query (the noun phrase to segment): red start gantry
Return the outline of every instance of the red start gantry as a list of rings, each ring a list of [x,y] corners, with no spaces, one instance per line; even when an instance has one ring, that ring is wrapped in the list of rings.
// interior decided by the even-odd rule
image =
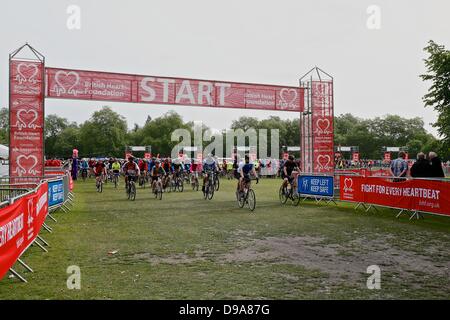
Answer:
[[[35,179],[44,175],[44,107],[46,98],[61,99],[74,99],[155,104],[162,104],[219,108],[257,109],[300,113],[301,139],[301,160],[303,172],[334,173],[333,96],[333,78],[316,66],[300,79],[298,87],[195,79],[152,76],[72,69],[50,68],[45,66],[45,57],[30,45],[25,44],[10,54],[9,65],[10,177],[29,177]],[[31,51],[31,57],[23,58],[24,50]]]

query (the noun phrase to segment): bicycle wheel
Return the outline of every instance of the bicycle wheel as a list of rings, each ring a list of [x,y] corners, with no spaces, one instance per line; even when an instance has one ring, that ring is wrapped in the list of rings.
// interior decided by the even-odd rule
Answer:
[[[300,196],[297,192],[297,194],[292,194],[291,197],[292,203],[294,206],[298,206],[300,201]]]
[[[160,200],[162,200],[162,190],[159,186],[157,189],[157,198]]]
[[[218,191],[220,186],[219,176],[218,178],[217,176],[214,182],[214,187],[215,191]]]
[[[245,204],[245,195],[240,193],[237,189],[236,194],[237,200],[239,208],[243,208],[243,207]]]
[[[214,194],[214,186],[210,186],[209,189],[209,191],[207,195],[208,200],[211,200],[213,198]]]
[[[118,177],[116,176],[114,176],[114,187],[117,188],[118,186]]]
[[[256,197],[254,191],[251,189],[249,189],[247,193],[246,201],[250,210],[250,211],[254,211],[256,206]]]
[[[287,201],[288,197],[287,192],[287,188],[282,186],[281,186],[279,190],[279,197],[281,204],[285,204]]]
[[[204,187],[203,195],[205,200],[208,198],[209,188],[208,184],[207,183]]]
[[[130,194],[129,199],[133,201],[135,200],[136,196],[136,186],[134,182],[132,182],[134,181],[130,182]]]
[[[103,183],[101,180],[99,183],[99,193],[102,193],[103,189]]]
[[[184,188],[183,180],[181,177],[178,182],[178,183],[177,187],[179,192],[183,192]]]

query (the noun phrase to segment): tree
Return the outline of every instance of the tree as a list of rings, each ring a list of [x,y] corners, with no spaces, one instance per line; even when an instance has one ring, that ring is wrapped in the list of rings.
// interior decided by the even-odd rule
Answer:
[[[80,142],[82,142],[79,149],[81,155],[92,156],[122,156],[125,149],[127,132],[127,124],[124,117],[113,111],[110,107],[104,106],[101,110],[94,112],[90,119],[80,126]]]
[[[74,148],[81,148],[80,131],[79,127],[75,125],[71,125],[63,130],[53,146],[55,155],[57,157],[61,157],[66,158],[71,156]]]
[[[0,111],[0,144],[8,144],[9,142],[9,112],[8,108],[1,108]]]
[[[58,156],[58,155],[55,149],[55,144],[61,137],[61,133],[70,125],[67,119],[60,117],[56,115],[48,115],[45,119],[45,130],[44,134],[45,144],[45,152],[48,157],[54,157]]]
[[[171,141],[171,133],[177,129],[188,129],[191,133],[191,137],[193,140],[192,127],[185,123],[183,121],[180,115],[173,111],[169,111],[162,116],[155,119],[147,119],[146,123],[143,128],[136,133],[136,141],[141,145],[151,145],[153,152],[160,153],[161,155],[170,156],[172,148],[179,142],[177,141]]]
[[[427,70],[427,74],[421,75],[421,79],[432,82],[427,94],[424,95],[423,100],[426,107],[433,107],[438,114],[437,121],[432,125],[437,128],[442,140],[441,152],[445,153],[448,159],[450,156],[450,51],[446,50],[444,46],[438,44],[431,40],[424,49],[430,56],[424,60]]]

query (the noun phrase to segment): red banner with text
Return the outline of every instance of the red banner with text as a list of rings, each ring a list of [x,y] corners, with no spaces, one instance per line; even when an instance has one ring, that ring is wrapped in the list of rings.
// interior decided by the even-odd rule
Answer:
[[[48,185],[46,182],[41,184],[37,191],[32,194],[20,198],[11,205],[0,209],[0,280],[4,276],[22,254],[31,244],[37,236],[47,216],[48,210]]]
[[[385,178],[377,177],[347,176],[340,176],[340,200],[358,202],[408,210],[414,210],[445,215],[450,216],[450,183],[445,181],[418,179],[406,180],[402,182],[393,182]]]
[[[46,96],[52,98],[95,100],[159,104],[184,105],[232,108],[239,108],[302,112],[304,108],[304,92],[303,88],[284,86],[238,83],[191,79],[133,75],[92,71],[72,70],[52,68],[46,68],[47,82]]]
[[[43,79],[44,73],[44,64],[40,62],[35,62],[15,60],[10,60],[10,90],[9,113],[10,135],[10,176],[15,177],[32,177],[43,176],[44,172],[43,153],[44,103],[44,83]]]
[[[313,171],[319,173],[334,173],[334,141],[333,118],[333,83],[329,81],[313,81],[311,84],[312,121],[313,141]]]

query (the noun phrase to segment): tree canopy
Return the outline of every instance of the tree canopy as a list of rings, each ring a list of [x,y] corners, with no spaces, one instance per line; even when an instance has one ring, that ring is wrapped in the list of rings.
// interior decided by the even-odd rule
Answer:
[[[438,114],[437,121],[433,124],[437,129],[442,138],[441,153],[444,153],[448,159],[450,156],[450,51],[446,50],[444,46],[438,44],[433,41],[429,41],[428,45],[423,50],[430,55],[424,61],[427,69],[427,73],[421,76],[422,79],[431,83],[428,92],[423,98],[426,107],[433,107]]]

